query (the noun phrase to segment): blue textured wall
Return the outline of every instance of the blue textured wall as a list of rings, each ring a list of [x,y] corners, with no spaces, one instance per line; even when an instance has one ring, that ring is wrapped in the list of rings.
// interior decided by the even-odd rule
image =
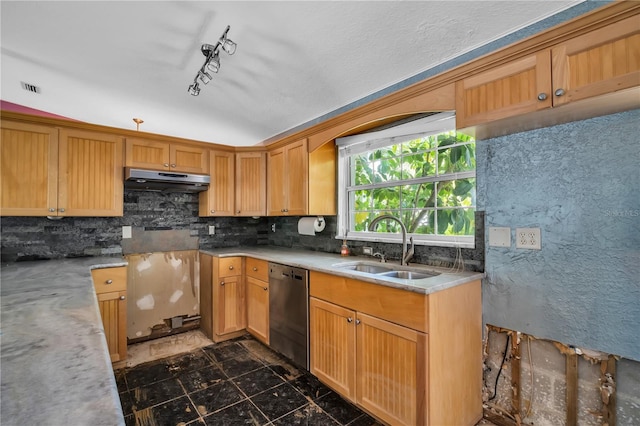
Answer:
[[[478,210],[485,210],[485,229],[494,226],[511,227],[511,248],[490,247],[486,236],[485,270],[487,275],[483,291],[484,322],[586,348],[598,350],[640,360],[640,109],[628,112],[477,142]],[[541,251],[515,249],[515,227],[541,227]]]

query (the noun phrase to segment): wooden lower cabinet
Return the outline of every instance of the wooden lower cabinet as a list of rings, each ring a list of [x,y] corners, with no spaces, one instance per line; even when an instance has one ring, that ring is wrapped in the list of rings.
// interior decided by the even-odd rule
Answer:
[[[105,334],[110,355],[112,362],[125,361],[127,356],[127,335],[126,331],[127,323],[126,276],[126,267],[110,268],[96,269],[92,270],[92,276],[97,297]]]
[[[263,260],[251,258],[245,258],[245,269],[247,312],[247,331],[263,343],[269,344],[269,280],[268,262]]]
[[[246,328],[246,296],[243,272],[243,257],[218,257],[200,253],[200,284],[201,328],[206,335],[215,342],[231,339],[244,333]]]
[[[482,329],[480,280],[473,281],[427,295],[312,271],[310,277],[310,369],[322,382],[378,419],[391,425],[475,425],[482,417]]]
[[[426,334],[315,298],[310,299],[311,372],[322,381],[347,398],[380,419],[391,424],[414,425],[426,423],[424,408],[426,400]]]

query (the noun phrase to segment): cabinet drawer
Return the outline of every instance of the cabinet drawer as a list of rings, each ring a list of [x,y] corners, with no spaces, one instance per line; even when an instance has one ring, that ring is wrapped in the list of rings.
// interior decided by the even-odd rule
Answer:
[[[242,257],[227,257],[225,258],[220,258],[219,261],[218,277],[226,277],[233,276],[242,275]]]
[[[93,269],[91,272],[94,284],[94,287],[97,294],[111,292],[126,291],[126,267],[115,267],[109,268]]]
[[[428,332],[428,295],[403,290],[382,285],[365,282],[313,271],[310,272],[310,295],[356,311],[368,314],[422,332]]]
[[[247,277],[252,277],[262,281],[268,281],[268,263],[267,261],[251,258],[245,258],[245,273]]]

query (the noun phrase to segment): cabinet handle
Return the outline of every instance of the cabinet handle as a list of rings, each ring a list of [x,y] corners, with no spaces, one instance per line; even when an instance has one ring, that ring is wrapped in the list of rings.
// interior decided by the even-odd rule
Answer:
[[[268,289],[268,287],[263,287],[263,288],[266,292]]]
[[[211,214],[215,213],[215,210],[211,210],[210,213],[213,213]]]
[[[172,169],[173,168],[176,168],[176,164],[171,164]]]
[[[124,296],[120,296],[119,299],[121,300],[125,300],[125,296],[123,295]]]
[[[242,211],[238,210],[237,209],[236,214],[240,214],[241,212]]]
[[[108,285],[113,283],[112,279],[109,279],[105,281],[105,285],[106,284]]]
[[[538,100],[542,101],[546,100],[548,96],[547,95],[546,93],[540,93],[537,97]]]
[[[352,317],[348,317],[347,320],[348,323],[350,323],[354,320],[353,319]]]
[[[165,167],[169,167],[169,163],[164,163],[163,166]]]
[[[54,208],[49,208],[49,212],[55,212],[56,209]]]
[[[225,284],[225,282],[223,281],[219,284],[222,286],[226,285]]]
[[[356,319],[356,325],[359,325],[361,322],[359,319]]]
[[[231,264],[229,267],[229,270],[233,270],[234,268],[233,264],[232,266]]]
[[[559,97],[564,95],[565,93],[564,89],[560,88],[558,89],[554,92],[555,95]]]
[[[59,210],[61,213],[65,212],[65,209],[64,208],[60,208]]]
[[[288,209],[284,209],[284,212],[288,212]]]
[[[257,271],[257,267],[253,267],[253,271]]]

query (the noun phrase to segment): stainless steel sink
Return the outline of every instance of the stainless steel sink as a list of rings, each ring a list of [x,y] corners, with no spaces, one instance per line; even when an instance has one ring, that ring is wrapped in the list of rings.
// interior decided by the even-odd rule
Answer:
[[[404,279],[415,280],[430,278],[439,275],[438,273],[418,272],[414,271],[400,270],[378,274],[381,276],[387,276],[387,277]]]
[[[410,270],[408,267],[399,265],[385,264],[363,261],[358,261],[358,262],[335,264],[334,267],[345,270],[349,270],[383,277],[413,280],[417,280],[429,278],[439,275],[439,273],[420,270]]]
[[[341,263],[332,265],[335,267],[344,270],[349,270],[366,273],[375,274],[393,271],[394,268],[385,264],[382,264],[378,262],[358,261],[357,262]]]

